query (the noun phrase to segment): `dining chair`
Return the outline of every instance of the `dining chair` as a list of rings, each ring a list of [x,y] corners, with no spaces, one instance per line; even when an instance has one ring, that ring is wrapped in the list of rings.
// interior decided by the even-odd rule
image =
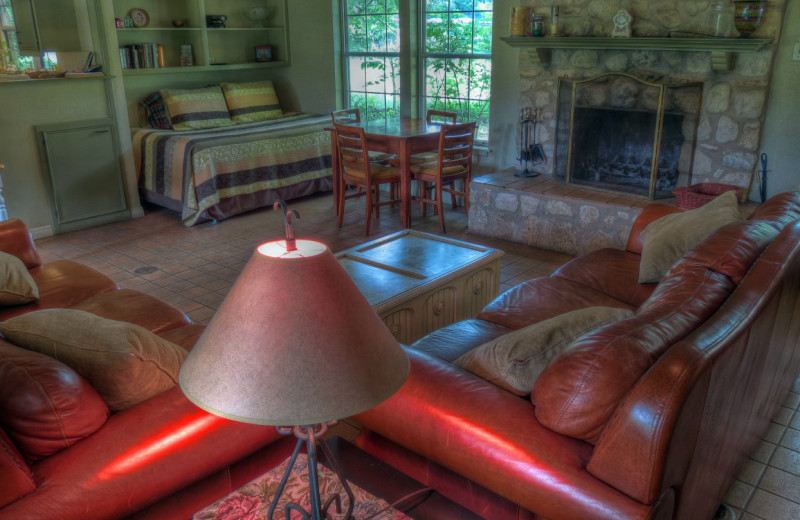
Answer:
[[[428,110],[426,116],[426,122],[429,124],[455,124],[456,122],[457,114],[450,112],[434,110]],[[410,164],[417,164],[435,161],[439,150],[432,150],[411,155],[410,160]]]
[[[344,189],[348,184],[364,189],[366,200],[365,225],[365,235],[369,235],[372,216],[378,217],[380,206],[401,202],[390,194],[389,200],[380,201],[380,185],[399,183],[401,176],[400,170],[395,167],[372,162],[369,157],[365,132],[362,127],[333,123],[336,134],[337,150],[341,172],[340,178],[338,228],[342,227],[346,199]]]
[[[361,122],[360,111],[358,108],[350,108],[331,112],[332,122],[342,124],[352,124]],[[395,156],[389,153],[374,151],[369,152],[371,162],[387,162]]]
[[[442,200],[442,193],[449,193],[451,197],[451,203],[454,208],[458,205],[456,196],[464,197],[465,212],[469,213],[469,185],[471,174],[473,148],[476,122],[442,125],[439,138],[438,156],[435,161],[410,166],[413,179],[418,181],[418,195],[412,198],[420,202],[420,213],[425,217],[427,205],[433,205],[439,217],[440,229],[442,233],[446,233]],[[463,180],[463,191],[456,190],[456,180]]]

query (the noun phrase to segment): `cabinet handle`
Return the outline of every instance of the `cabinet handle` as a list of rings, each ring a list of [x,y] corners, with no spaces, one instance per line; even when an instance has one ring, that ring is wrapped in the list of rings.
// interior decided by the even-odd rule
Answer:
[[[104,134],[109,132],[111,130],[107,129],[101,129],[94,131],[94,133],[95,135],[100,134]]]
[[[483,288],[483,282],[481,279],[481,281],[474,282],[472,291],[474,295],[477,295],[481,293]]]
[[[439,301],[434,305],[433,310],[433,314],[437,316],[438,316],[442,313],[444,309],[444,305],[445,305],[443,301]]]

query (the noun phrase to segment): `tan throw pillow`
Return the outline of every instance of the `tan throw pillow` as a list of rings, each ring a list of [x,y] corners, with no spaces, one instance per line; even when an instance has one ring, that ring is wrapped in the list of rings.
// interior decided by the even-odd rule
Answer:
[[[204,88],[192,89],[162,89],[160,93],[166,106],[171,126],[175,130],[188,130],[221,127],[235,124],[230,118],[227,105],[221,89],[218,85]]]
[[[35,300],[39,298],[39,291],[37,286],[23,262],[17,257],[0,251],[0,305],[7,306],[24,304]]]
[[[232,120],[238,123],[255,122],[283,117],[283,112],[280,105],[272,82],[268,80],[243,83],[222,83],[221,85]]]
[[[477,375],[482,378],[515,394],[524,396],[530,394],[537,378],[555,356],[567,348],[574,340],[595,329],[607,324],[631,317],[633,312],[627,309],[596,306],[568,312],[512,332],[479,346],[456,359],[454,364]]]
[[[48,309],[28,313],[0,323],[0,332],[11,342],[23,348],[48,355],[66,364],[87,380],[97,391],[112,411],[123,410],[171,388],[177,383],[180,366],[188,354],[186,350],[161,338],[141,326],[99,317],[89,312],[71,309]]]
[[[686,253],[701,243],[716,230],[725,225],[739,220],[738,203],[735,192],[731,191],[723,194],[697,209],[665,216],[649,224],[643,231],[643,244],[639,270],[639,283],[652,283],[660,281],[670,268],[674,264]]]

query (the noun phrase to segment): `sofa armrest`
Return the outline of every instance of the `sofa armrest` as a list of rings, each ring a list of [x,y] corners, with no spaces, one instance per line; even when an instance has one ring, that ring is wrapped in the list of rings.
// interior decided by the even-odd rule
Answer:
[[[433,357],[408,349],[411,369],[408,381],[395,395],[380,405],[355,417],[365,427],[439,464],[544,517],[557,518],[596,518],[621,519],[646,518],[652,507],[636,502],[584,471],[593,448],[588,444],[556,433],[539,424],[528,401]]]
[[[41,265],[41,260],[37,252],[32,238],[25,224],[20,219],[11,219],[0,222],[0,250],[7,253],[20,258],[28,269],[32,269]]]
[[[239,423],[212,415],[200,409],[187,400],[178,386],[136,406],[112,416],[105,425],[92,435],[71,447],[32,466],[38,485],[37,490],[0,510],[0,519],[36,518],[41,519],[111,519],[123,517],[141,509],[245,457],[282,437],[274,427]]]

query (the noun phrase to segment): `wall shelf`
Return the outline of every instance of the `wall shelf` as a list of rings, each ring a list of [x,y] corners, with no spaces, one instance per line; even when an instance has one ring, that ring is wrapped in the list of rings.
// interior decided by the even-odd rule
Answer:
[[[648,50],[698,52],[710,52],[712,57],[712,68],[716,71],[727,71],[732,69],[734,57],[737,53],[759,51],[772,43],[772,39],[730,38],[659,38],[637,37],[626,38],[598,37],[501,37],[500,39],[512,47],[534,49],[536,54],[531,53],[531,59],[543,64],[550,63],[550,53],[552,49],[561,49],[576,50],[581,49],[604,50]]]

